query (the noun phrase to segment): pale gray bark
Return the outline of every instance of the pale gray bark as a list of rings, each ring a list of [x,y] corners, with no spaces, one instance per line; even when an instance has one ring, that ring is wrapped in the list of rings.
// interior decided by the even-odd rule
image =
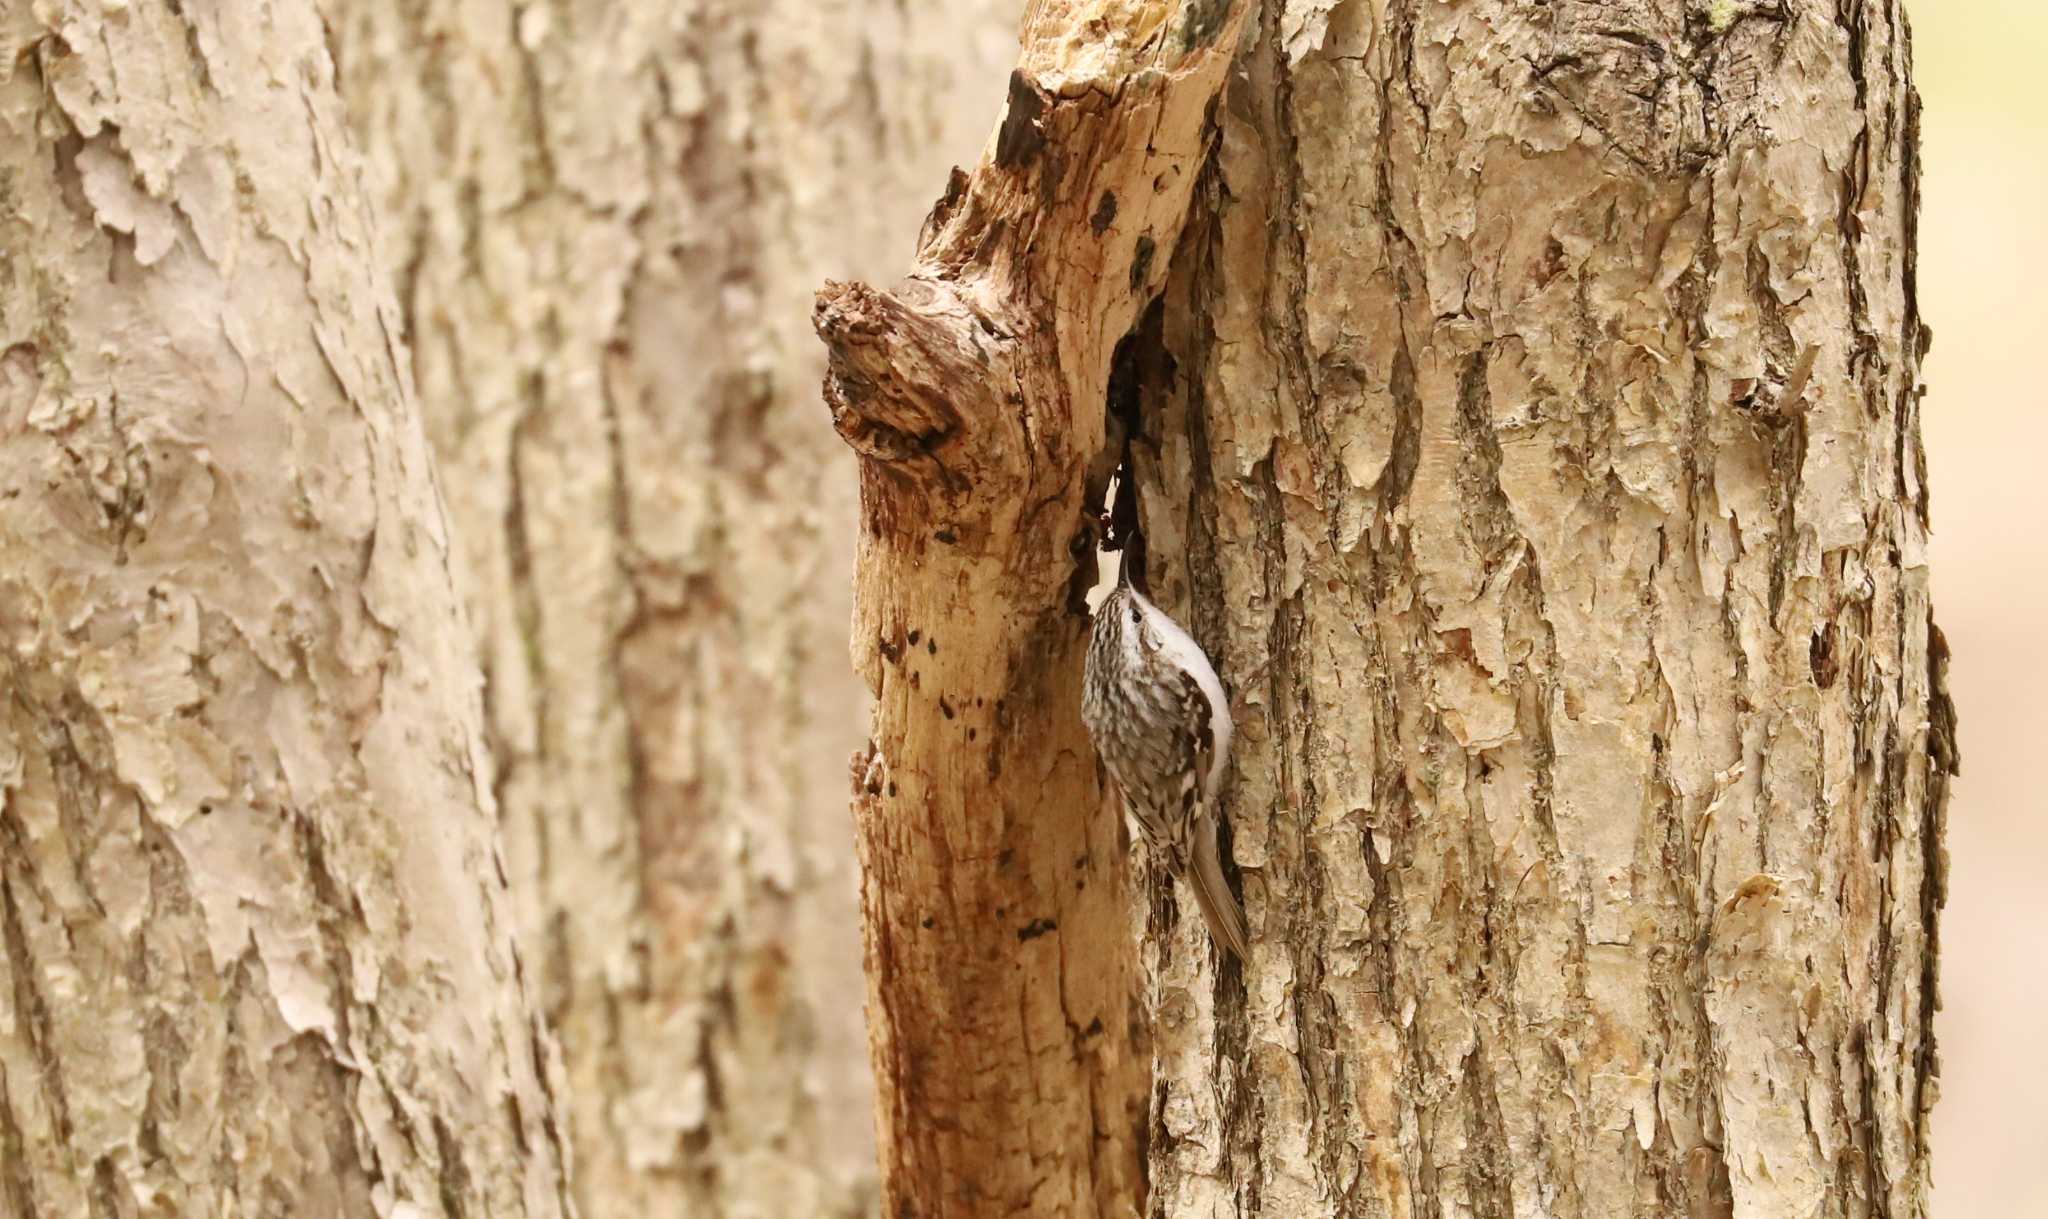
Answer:
[[[483,755],[475,662],[448,569],[448,535],[416,411],[389,283],[381,273],[321,22],[309,0],[227,5],[45,3],[0,9],[0,798],[0,1214],[13,1219],[158,1215],[559,1216],[567,1212],[545,1033],[527,1006]]]
[[[1149,352],[1141,442],[1153,584],[1247,691],[1228,818],[1256,944],[1242,977],[1212,977],[1197,934],[1158,940],[1152,1214],[1163,1216],[1918,1216],[1925,1212],[1942,811],[1956,754],[1924,559],[1928,519],[1917,410],[1924,335],[1913,296],[1916,106],[1897,0],[1811,5],[1383,0],[1266,5],[1220,112],[1223,135]]]
[[[873,1189],[872,1096],[862,1056],[860,942],[844,791],[846,756],[861,740],[861,695],[845,661],[855,488],[816,402],[824,359],[806,330],[812,290],[828,275],[877,275],[901,264],[950,160],[971,157],[997,109],[1016,34],[1014,2],[643,0],[599,6],[495,0],[331,0],[352,117],[369,148],[429,432],[442,461],[487,678],[488,727],[514,882],[541,996],[563,1043],[579,1199],[586,1215],[824,1215],[860,1209]]]

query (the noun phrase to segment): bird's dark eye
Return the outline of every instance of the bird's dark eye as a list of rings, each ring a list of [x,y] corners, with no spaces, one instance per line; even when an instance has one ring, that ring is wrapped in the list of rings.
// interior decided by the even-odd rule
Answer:
[[[1141,620],[1140,612],[1137,606],[1133,603],[1129,609],[1130,622],[1135,626],[1139,624]]]

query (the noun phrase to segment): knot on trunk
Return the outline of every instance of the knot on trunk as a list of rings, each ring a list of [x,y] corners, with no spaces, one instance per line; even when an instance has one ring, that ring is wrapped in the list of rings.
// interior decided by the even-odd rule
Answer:
[[[899,466],[915,479],[956,491],[974,482],[986,455],[974,452],[986,445],[970,443],[968,422],[987,413],[966,400],[990,394],[996,360],[988,336],[1001,334],[946,285],[908,278],[888,292],[857,282],[828,282],[817,296],[813,326],[828,348],[828,372],[823,391],[836,431],[856,452],[873,461]]]

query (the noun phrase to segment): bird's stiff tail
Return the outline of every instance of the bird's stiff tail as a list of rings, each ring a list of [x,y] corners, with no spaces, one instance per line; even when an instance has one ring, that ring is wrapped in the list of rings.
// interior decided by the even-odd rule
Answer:
[[[1245,917],[1238,902],[1229,889],[1221,867],[1215,826],[1199,824],[1194,835],[1193,864],[1187,877],[1214,940],[1241,961],[1248,960],[1248,933]]]

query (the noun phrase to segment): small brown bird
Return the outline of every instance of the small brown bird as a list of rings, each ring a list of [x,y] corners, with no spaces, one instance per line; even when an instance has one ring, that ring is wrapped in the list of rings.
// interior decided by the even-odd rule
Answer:
[[[1233,726],[1228,701],[1212,663],[1190,634],[1130,584],[1128,565],[1123,565],[1116,586],[1095,612],[1086,666],[1082,716],[1100,756],[1123,795],[1126,808],[1147,843],[1172,874],[1188,880],[1214,939],[1241,960],[1249,955],[1245,917],[1221,870],[1216,799],[1227,765]]]

